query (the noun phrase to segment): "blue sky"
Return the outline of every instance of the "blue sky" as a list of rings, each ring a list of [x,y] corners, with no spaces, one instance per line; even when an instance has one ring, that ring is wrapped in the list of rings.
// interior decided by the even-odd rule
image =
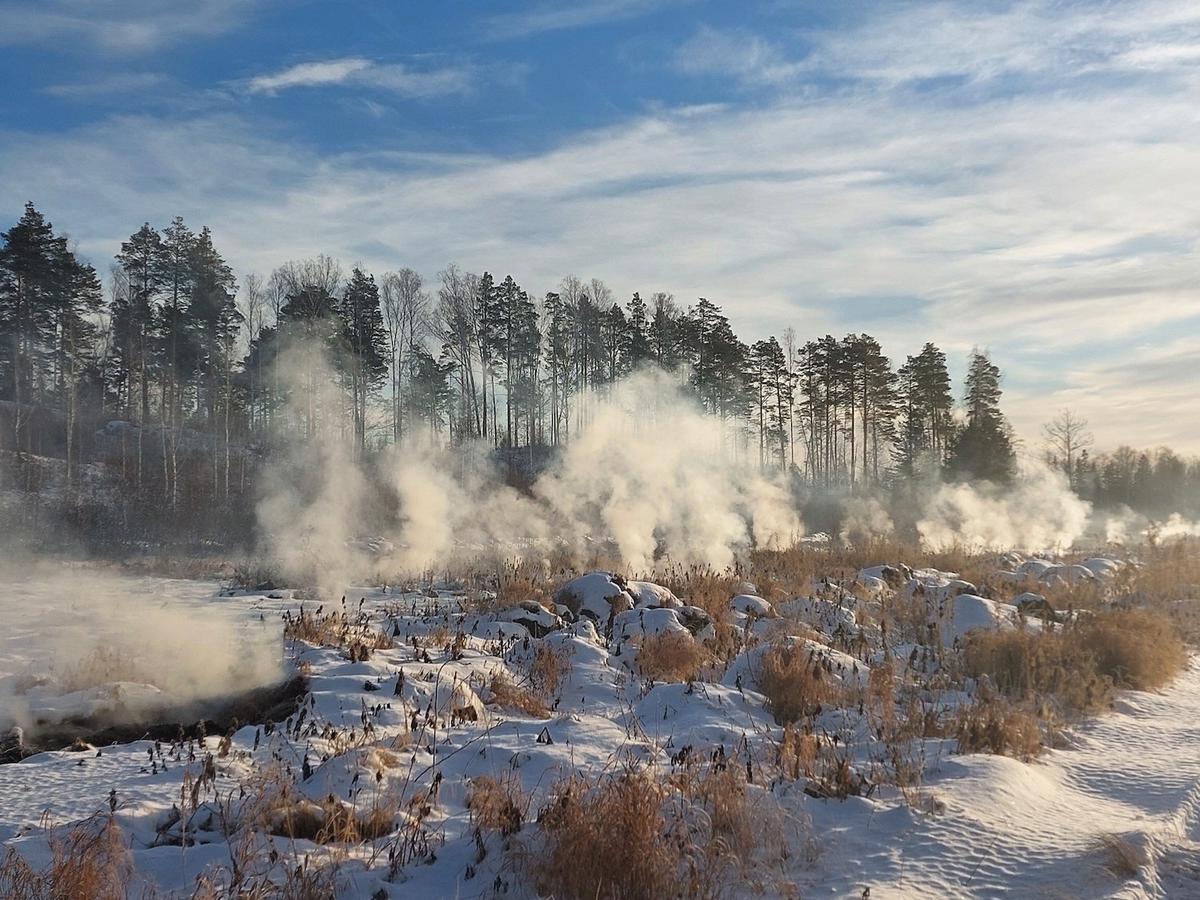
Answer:
[[[0,215],[11,222],[32,198],[103,272],[122,239],[146,220],[163,225],[175,214],[213,227],[218,245],[242,274],[321,252],[380,271],[411,265],[432,281],[447,263],[512,275],[539,294],[568,274],[604,278],[620,297],[666,289],[686,304],[703,295],[721,303],[747,339],[794,328],[801,340],[827,332],[872,331],[898,361],[932,338],[960,364],[972,345],[987,346],[1007,374],[1007,409],[1030,445],[1055,410],[1068,405],[1090,419],[1099,445],[1166,443],[1200,453],[1200,45],[1200,6],[1179,0],[1113,2],[823,3],[692,0],[578,0],[569,3],[289,2],[285,0],[49,0],[0,4]]]

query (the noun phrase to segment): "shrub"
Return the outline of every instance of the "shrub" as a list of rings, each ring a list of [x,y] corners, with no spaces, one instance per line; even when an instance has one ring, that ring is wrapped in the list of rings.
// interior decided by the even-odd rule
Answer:
[[[487,775],[474,778],[470,784],[470,794],[466,804],[476,825],[482,829],[499,831],[503,836],[513,835],[520,831],[528,812],[529,798],[522,790],[518,779],[510,775],[502,780]]]
[[[51,859],[49,867],[42,871],[34,870],[15,850],[10,850],[0,864],[0,897],[12,900],[125,900],[127,886],[133,874],[132,860],[124,844],[119,826],[113,818],[95,816],[63,833],[53,835],[49,840]]]
[[[1074,630],[1081,645],[1093,654],[1098,671],[1118,686],[1144,690],[1154,690],[1166,684],[1186,665],[1188,657],[1186,648],[1175,626],[1163,615],[1147,609],[1111,610],[1082,618]]]
[[[975,677],[988,676],[995,688],[1006,697],[1020,701],[1052,700],[1068,714],[1086,713],[1106,707],[1111,699],[1111,682],[1100,674],[1094,654],[1078,639],[1073,629],[1036,631],[1031,630],[982,630],[969,633],[963,651],[963,662],[967,674]]]
[[[666,632],[661,634],[644,636],[639,645],[637,663],[642,675],[649,680],[660,682],[683,682],[695,680],[708,656],[703,646],[689,635],[678,632]]]
[[[1165,615],[1148,609],[1125,610],[1113,609],[1083,615],[1062,629],[1053,630],[979,631],[969,634],[962,657],[968,675],[987,675],[1000,693],[1017,700],[1053,700],[1068,714],[1093,712],[1109,705],[1113,687],[1153,690],[1165,684],[1187,664],[1187,649],[1176,628]]]
[[[802,644],[772,646],[763,653],[757,680],[758,689],[766,697],[768,709],[780,724],[792,723],[819,713],[822,703],[830,697],[831,689],[820,662],[808,647]]]
[[[548,804],[540,811],[538,820],[545,841],[542,850],[532,858],[533,873],[539,894],[569,900],[622,900],[639,898],[680,896],[683,886],[678,882],[677,849],[667,837],[667,824],[661,811],[665,790],[641,771],[629,769],[592,787],[575,778],[561,784]]]
[[[391,649],[393,644],[390,636],[372,628],[366,615],[351,617],[345,612],[343,600],[343,609],[338,611],[311,613],[302,607],[296,615],[286,611],[284,618],[284,634],[287,639],[304,641],[317,646],[344,647],[352,661],[367,660],[371,651]]]
[[[984,695],[978,697],[971,705],[961,708],[956,715],[954,730],[960,753],[984,752],[1027,760],[1040,755],[1043,745],[1043,736],[1039,720],[1030,712],[1013,704],[1000,695]]]
[[[537,718],[547,718],[550,714],[549,708],[542,697],[516,682],[506,671],[499,670],[492,675],[487,685],[490,695],[488,701],[504,708],[517,710],[527,715]]]
[[[536,649],[530,666],[529,679],[531,685],[544,697],[549,698],[557,695],[564,680],[570,670],[570,662],[565,652],[558,650],[543,642]]]
[[[687,603],[702,609],[708,614],[714,623],[728,622],[733,617],[729,602],[735,595],[742,578],[730,571],[718,571],[706,566],[694,565],[689,567],[671,566],[658,577],[658,581]]]

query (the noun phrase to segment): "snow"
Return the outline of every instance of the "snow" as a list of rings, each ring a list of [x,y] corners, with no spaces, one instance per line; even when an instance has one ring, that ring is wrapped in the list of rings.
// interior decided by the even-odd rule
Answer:
[[[946,606],[939,624],[943,642],[948,646],[961,642],[969,632],[980,629],[989,630],[1014,627],[1018,617],[1016,607],[969,594],[960,594],[952,599]]]
[[[750,594],[739,594],[732,598],[730,602],[731,610],[744,616],[768,618],[775,616],[775,611],[768,601],[761,597]]]
[[[747,632],[751,642],[708,682],[649,685],[629,665],[634,644],[645,635],[675,633],[703,643],[718,634],[708,614],[660,586],[594,571],[567,582],[555,599],[584,617],[571,623],[530,600],[505,610],[463,612],[464,593],[353,588],[346,603],[382,634],[395,634],[394,645],[352,662],[341,649],[280,641],[281,615],[301,605],[290,590],[220,593],[214,583],[124,579],[125,590],[179,603],[198,622],[215,612],[236,622],[235,634],[275,632],[274,648],[287,673],[301,666],[309,673],[309,695],[269,735],[263,723],[244,723],[220,755],[220,734],[178,747],[141,740],[99,748],[42,752],[0,769],[0,841],[35,864],[48,859],[47,837],[38,824],[66,825],[108,808],[110,793],[140,877],[186,897],[203,871],[228,863],[230,852],[221,830],[222,804],[235,802],[241,787],[270,771],[289,768],[298,780],[294,802],[321,816],[330,801],[366,813],[388,799],[437,790],[427,822],[436,857],[405,866],[389,880],[385,852],[370,844],[344,852],[339,897],[529,896],[495,836],[486,838],[481,858],[467,804],[474,778],[512,778],[535,797],[573,774],[596,775],[633,759],[668,777],[684,747],[705,760],[718,751],[739,766],[769,767],[782,733],[756,686],[769,638],[811,652],[836,683],[862,688],[879,666],[902,665],[912,646],[885,657],[871,612],[881,601],[856,598],[847,588],[875,577],[883,601],[899,593],[923,598],[947,648],[975,629],[1017,628],[1017,603],[1042,598],[1026,592],[1009,604],[985,597],[952,573],[889,566],[865,568],[842,586],[826,581],[821,594],[771,604],[752,590],[730,598],[731,614],[761,618]],[[871,786],[867,796],[825,801],[804,793],[804,780],[754,784],[764,802],[778,803],[796,822],[809,821],[821,851],[815,863],[797,854],[784,874],[802,896],[878,898],[1037,896],[1158,898],[1200,896],[1200,666],[1194,665],[1160,694],[1123,693],[1114,711],[1070,731],[1066,745],[1030,763],[992,756],[956,754],[953,739],[930,738],[915,745],[923,771],[919,801],[910,804],[896,789],[869,781],[882,749],[868,722],[855,709],[827,708],[815,719],[822,740],[852,749],[851,765]],[[45,605],[0,640],[0,690],[26,677],[25,704],[40,716],[66,717],[104,702],[136,703],[162,693],[160,685],[110,681],[74,692],[54,692],[52,682],[30,682],[38,627],[53,629],[54,609]],[[531,715],[489,704],[489,678],[502,671],[522,685],[537,650],[549,649],[567,663],[547,713]],[[1128,881],[1109,872],[1101,840],[1118,833],[1144,852],[1147,863]],[[171,824],[184,781],[200,774],[210,753],[216,780],[193,815]],[[995,569],[1032,579],[1071,563],[997,558]],[[330,852],[316,844],[274,837],[279,854]],[[960,690],[922,694],[921,702],[949,707],[967,698]],[[1079,566],[1103,579],[1122,567],[1096,558]],[[388,812],[401,822],[414,813],[403,804]],[[184,825],[195,844],[177,844]]]
[[[567,607],[575,616],[586,615],[594,620],[602,623],[606,622],[612,612],[620,612],[633,605],[633,599],[623,587],[615,581],[612,573],[596,571],[570,579],[555,595],[555,602]]]

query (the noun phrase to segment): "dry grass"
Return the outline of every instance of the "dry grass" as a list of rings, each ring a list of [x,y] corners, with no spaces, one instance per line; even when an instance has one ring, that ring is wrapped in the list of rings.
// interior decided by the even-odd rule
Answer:
[[[559,785],[549,802],[539,812],[538,820],[544,840],[543,848],[528,861],[539,894],[569,900],[626,900],[679,897],[685,888],[680,882],[678,847],[669,839],[662,807],[666,794],[664,787],[639,770],[629,769],[591,787],[579,779],[570,779]]]
[[[68,693],[120,681],[146,683],[153,680],[130,658],[128,653],[104,646],[99,646],[64,670],[59,679],[60,688]]]
[[[382,838],[394,832],[399,812],[399,802],[386,791],[374,796],[369,804],[354,807],[331,794],[318,803],[298,791],[293,775],[280,765],[272,765],[261,770],[241,785],[245,795],[240,806],[229,811],[225,827],[229,835],[265,833],[327,845],[357,844]],[[399,759],[387,749],[373,747],[361,759],[365,767],[378,771],[399,766]]]
[[[319,844],[356,844],[385,837],[394,830],[397,807],[380,804],[365,810],[356,810],[330,794],[320,804],[290,792],[287,796],[280,796],[265,818],[263,823],[270,833],[293,839],[307,840]]]
[[[1187,649],[1175,626],[1166,615],[1147,609],[1128,610],[1110,609],[1082,616],[1064,628],[1052,630],[978,631],[969,635],[962,655],[966,673],[977,677],[986,674],[1001,694],[1019,701],[1051,701],[1069,716],[1092,712],[1108,707],[1114,687],[1154,690],[1169,682],[1187,664]]]
[[[536,649],[530,665],[529,680],[531,685],[546,698],[557,696],[570,670],[570,660],[566,653],[542,642]]]
[[[1039,755],[1043,747],[1043,735],[1042,726],[1037,717],[1027,710],[998,695],[985,696],[981,694],[971,705],[961,708],[955,716],[954,729],[960,753],[974,753],[983,752],[1028,760]]]
[[[506,838],[520,831],[527,817],[531,798],[523,791],[518,779],[511,774],[500,779],[489,776],[480,776],[471,780],[467,805],[473,821],[479,828],[498,832]]]
[[[760,895],[795,896],[795,888],[778,874],[798,861],[812,862],[816,846],[803,822],[787,819],[767,791],[749,786],[739,766],[720,764],[701,774],[685,768],[665,781],[654,780],[646,771],[630,766],[591,785],[577,777],[560,783],[538,817],[542,842],[517,856],[532,877],[539,895],[580,900],[631,900],[649,898],[714,898],[728,894],[734,887]]]
[[[515,709],[537,718],[546,718],[550,716],[552,703],[559,693],[570,670],[570,662],[566,653],[545,643],[539,643],[530,662],[527,677],[524,683],[520,683],[506,670],[500,669],[493,673],[487,684],[490,695],[489,702],[510,709]]]
[[[107,816],[95,816],[63,833],[50,836],[51,861],[49,867],[41,871],[34,870],[15,850],[10,850],[0,864],[0,896],[8,900],[125,900],[128,886],[133,874],[133,863],[115,819]]]
[[[345,612],[343,601],[343,609],[326,612],[310,612],[302,607],[297,614],[285,613],[285,637],[291,640],[299,640],[318,646],[344,648],[351,661],[364,661],[369,658],[372,651],[391,649],[393,644],[390,636],[373,628],[366,614],[351,616]]]
[[[637,664],[643,677],[654,682],[688,682],[696,679],[708,658],[705,648],[689,635],[677,632],[666,632],[659,634],[642,636],[638,649]]]
[[[1105,868],[1115,876],[1124,880],[1136,878],[1149,861],[1144,848],[1132,840],[1129,836],[1112,833],[1103,833],[1099,839],[1100,849],[1105,859]]]
[[[489,693],[488,702],[506,709],[515,710],[535,718],[549,718],[550,710],[543,697],[526,687],[517,683],[510,674],[503,670],[497,670],[488,681],[487,688]]]
[[[976,677],[986,675],[1001,694],[1016,701],[1047,702],[1057,705],[1064,714],[1071,715],[1093,712],[1108,706],[1112,692],[1111,682],[1099,673],[1094,655],[1078,640],[1071,630],[1052,631],[1018,630],[1010,631],[990,630],[970,632],[964,647],[962,657],[966,674]]]
[[[552,612],[554,608],[552,597],[552,585],[544,575],[518,570],[505,572],[499,580],[499,587],[497,591],[496,606],[501,609],[512,607],[523,601],[533,600]]]
[[[785,778],[795,781],[803,777],[810,778],[815,777],[819,758],[820,746],[818,738],[811,730],[797,728],[793,723],[785,726],[782,738],[776,749],[776,765]]]
[[[735,596],[744,576],[729,570],[716,570],[710,567],[698,565],[686,566],[673,565],[653,576],[653,580],[670,590],[685,603],[703,609],[715,623],[727,622],[733,617],[729,602]]]
[[[820,661],[808,647],[802,644],[772,646],[763,653],[757,679],[758,690],[767,698],[767,708],[780,724],[793,723],[816,714],[831,694],[831,686]]]
[[[1188,599],[1193,599],[1200,595],[1200,538],[1189,538],[1164,544],[1158,544],[1148,547],[1142,559],[1142,567],[1123,570],[1118,579],[1118,586],[1134,596],[1141,604],[1158,605]]]
[[[1075,636],[1084,648],[1094,656],[1097,671],[1118,686],[1144,690],[1154,690],[1163,686],[1178,674],[1188,662],[1187,649],[1174,624],[1163,614],[1146,609],[1112,610],[1081,618],[1076,627],[1065,632],[1068,637]]]

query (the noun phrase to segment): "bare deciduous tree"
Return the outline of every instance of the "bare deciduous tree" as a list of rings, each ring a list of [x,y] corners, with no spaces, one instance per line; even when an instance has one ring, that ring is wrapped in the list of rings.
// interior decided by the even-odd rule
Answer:
[[[423,289],[423,280],[419,273],[410,268],[404,268],[396,272],[385,273],[381,281],[381,304],[388,341],[392,379],[392,400],[393,440],[398,444],[402,439],[403,377],[409,355],[429,331],[429,296]]]
[[[1062,467],[1069,480],[1073,481],[1076,461],[1079,453],[1093,445],[1093,434],[1087,429],[1088,421],[1075,415],[1070,409],[1062,409],[1055,418],[1043,426],[1043,436],[1048,451],[1056,463]]]

